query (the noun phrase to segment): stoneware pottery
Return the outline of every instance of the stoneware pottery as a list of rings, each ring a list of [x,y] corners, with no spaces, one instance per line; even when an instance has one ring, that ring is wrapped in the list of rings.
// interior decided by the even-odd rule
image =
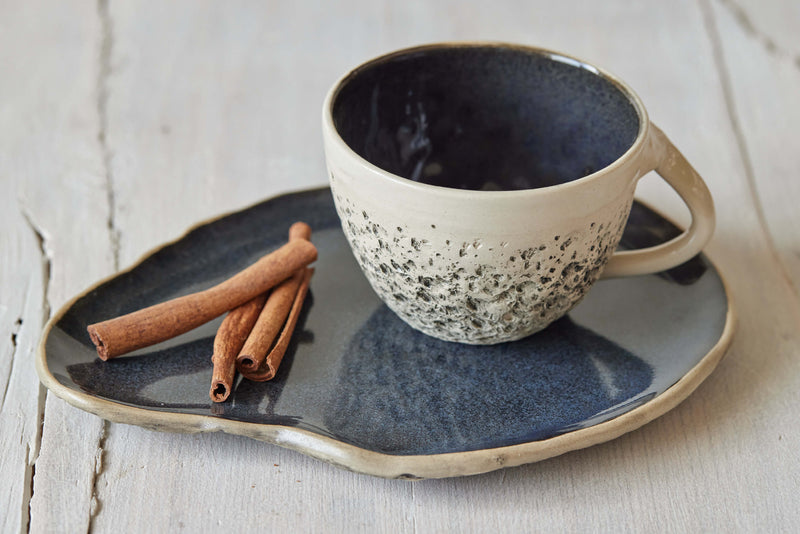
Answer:
[[[356,68],[334,84],[323,106],[323,134],[331,188],[346,237],[363,272],[380,298],[409,325],[439,339],[474,344],[489,344],[517,340],[546,327],[574,307],[598,278],[658,272],[682,263],[698,253],[714,231],[714,206],[704,182],[662,132],[650,123],[641,101],[622,81],[588,63],[555,52],[507,44],[440,44],[412,48],[382,56]],[[615,253],[631,207],[637,180],[653,169],[679,193],[693,214],[691,228],[667,243],[642,250]]]
[[[390,478],[444,477],[479,473],[539,460],[617,437],[642,425],[676,406],[706,378],[722,357],[733,333],[733,312],[721,276],[705,256],[698,256],[674,269],[655,275],[601,280],[575,309],[540,333],[512,343],[478,346],[441,341],[408,327],[377,298],[355,262],[340,225],[329,188],[284,195],[196,227],[180,239],[149,254],[137,264],[83,292],[54,315],[45,328],[37,357],[39,378],[54,393],[71,404],[110,420],[169,432],[231,432],[281,445],[354,471]],[[213,338],[221,320],[213,321],[173,340],[105,362],[99,359],[86,330],[88,324],[212,286],[284,244],[289,226],[300,218],[311,224],[319,258],[297,329],[276,377],[262,384],[239,379],[226,403],[214,404],[209,399]],[[681,231],[644,206],[635,203],[621,243],[630,249],[650,246],[679,235]],[[261,456],[239,459],[256,467],[273,465],[272,453],[268,447]],[[235,446],[218,454],[236,454]]]

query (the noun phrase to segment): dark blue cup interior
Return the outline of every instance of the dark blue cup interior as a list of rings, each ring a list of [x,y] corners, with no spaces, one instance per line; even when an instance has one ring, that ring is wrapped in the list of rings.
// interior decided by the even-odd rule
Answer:
[[[405,178],[434,185],[471,190],[516,190],[543,187],[575,180],[602,169],[621,157],[637,139],[640,121],[635,104],[624,90],[590,66],[554,54],[508,45],[442,46],[422,47],[379,58],[351,72],[340,85],[332,102],[332,117],[338,133],[352,150],[374,165]]]

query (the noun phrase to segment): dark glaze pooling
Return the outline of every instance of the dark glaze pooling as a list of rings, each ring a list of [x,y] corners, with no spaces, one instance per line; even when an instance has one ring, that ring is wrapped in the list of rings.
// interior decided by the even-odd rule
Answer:
[[[581,66],[519,48],[489,45],[454,48],[428,48],[403,57],[391,56],[354,71],[336,95],[332,110],[334,123],[342,138],[356,153],[377,166],[405,178],[453,188],[514,190],[542,187],[574,180],[610,165],[632,145],[638,133],[639,119],[633,104],[612,82]]]

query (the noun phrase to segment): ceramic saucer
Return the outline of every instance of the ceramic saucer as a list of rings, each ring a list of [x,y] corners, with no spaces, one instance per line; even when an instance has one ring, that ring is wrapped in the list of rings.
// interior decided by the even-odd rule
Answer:
[[[328,188],[280,196],[196,227],[180,239],[157,250],[136,265],[84,292],[58,312],[45,328],[37,360],[40,379],[54,393],[75,406],[110,420],[173,432],[226,431],[278,444],[354,471],[391,478],[418,478],[468,475],[535,461],[614,438],[638,427],[676,406],[708,376],[729,346],[734,324],[731,302],[717,269],[702,255],[664,274],[600,281],[577,308],[542,332],[520,341],[487,347],[470,346],[434,340],[410,328],[379,302],[356,265],[342,233]],[[215,405],[208,399],[212,343],[219,319],[175,339],[108,362],[99,361],[85,329],[88,324],[213,285],[285,242],[289,225],[300,218],[312,226],[320,257],[295,337],[275,380],[261,384],[239,379],[229,401]],[[638,247],[658,243],[680,232],[675,226],[641,204],[635,204],[622,244]]]

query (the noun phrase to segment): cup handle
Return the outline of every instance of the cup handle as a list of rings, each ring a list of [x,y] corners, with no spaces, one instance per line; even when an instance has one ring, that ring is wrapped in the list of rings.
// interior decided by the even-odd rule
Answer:
[[[629,251],[618,251],[613,254],[602,273],[602,278],[647,274],[663,271],[681,264],[698,254],[711,237],[715,224],[715,213],[713,201],[706,185],[700,176],[660,129],[650,124],[648,148],[656,162],[654,170],[678,193],[691,212],[692,220],[690,227],[680,235],[664,243],[651,247]]]

